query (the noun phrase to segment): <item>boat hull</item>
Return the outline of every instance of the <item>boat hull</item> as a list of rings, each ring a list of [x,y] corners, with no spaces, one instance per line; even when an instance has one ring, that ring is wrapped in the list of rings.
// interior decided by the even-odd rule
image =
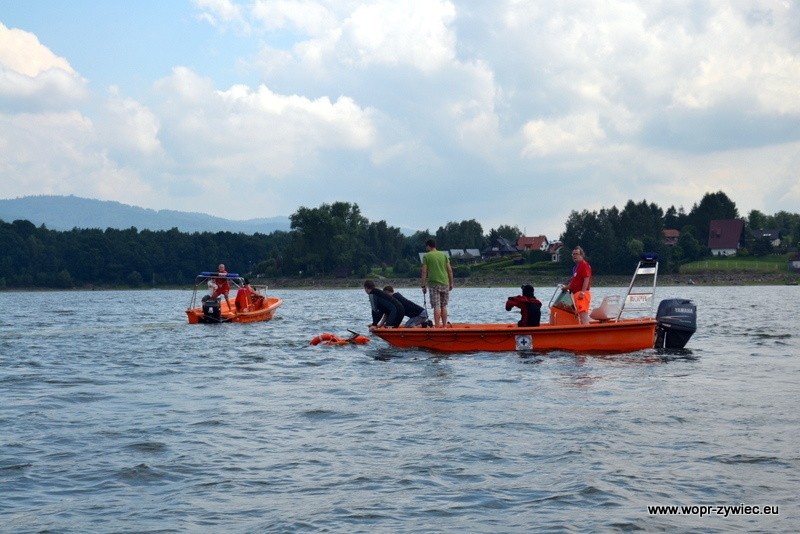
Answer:
[[[652,318],[604,322],[595,322],[585,325],[543,325],[536,327],[522,327],[512,324],[455,324],[447,328],[376,328],[371,332],[394,346],[404,348],[421,348],[443,352],[504,351],[548,351],[559,350],[582,353],[620,353],[637,351],[654,347],[657,322]]]
[[[204,323],[209,324],[227,322],[243,323],[267,321],[273,318],[275,311],[282,303],[282,299],[278,298],[267,297],[260,308],[251,311],[241,312],[237,313],[235,309],[230,309],[225,301],[220,302],[219,318],[209,317],[205,314],[202,307],[191,308],[186,310],[187,317],[190,324]]]

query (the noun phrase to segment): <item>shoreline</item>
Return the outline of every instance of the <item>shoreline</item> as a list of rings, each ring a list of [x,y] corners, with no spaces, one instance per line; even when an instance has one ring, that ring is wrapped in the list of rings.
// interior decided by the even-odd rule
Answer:
[[[721,271],[708,271],[691,274],[664,274],[658,276],[658,287],[680,286],[791,286],[800,285],[800,273],[785,272]],[[475,276],[455,279],[454,288],[483,288],[500,287],[517,288],[524,284],[531,284],[537,288],[552,288],[568,282],[568,277],[534,275],[527,277],[515,275],[513,276]],[[361,289],[365,278],[310,278],[306,279],[288,278],[272,278],[260,279],[252,278],[255,285],[267,285],[269,290],[292,289],[302,290]],[[64,288],[47,288],[41,287],[0,289],[0,293],[7,292],[87,291],[119,290],[142,291],[157,289],[185,290],[193,286],[188,284],[176,286],[140,287],[136,288],[124,286],[95,286]],[[419,277],[409,278],[403,277],[399,278],[376,276],[371,278],[380,287],[390,285],[396,288],[414,288],[420,285]],[[598,275],[593,278],[593,287],[627,287],[630,283],[632,277],[619,275]]]
[[[800,273],[734,272],[710,272],[686,274],[666,274],[658,276],[658,286],[739,286],[762,285],[800,285]],[[526,284],[531,284],[535,287],[553,287],[568,282],[568,277],[534,276],[529,277],[513,276],[500,276],[455,278],[454,283],[455,288],[466,287],[484,288],[491,287],[516,287]],[[365,279],[341,278],[298,279],[280,278],[264,280],[271,289],[342,289],[361,288]],[[420,278],[400,278],[376,276],[371,278],[379,287],[390,285],[396,288],[419,287]],[[630,284],[631,276],[611,275],[600,275],[593,277],[593,286],[598,287],[616,287]]]

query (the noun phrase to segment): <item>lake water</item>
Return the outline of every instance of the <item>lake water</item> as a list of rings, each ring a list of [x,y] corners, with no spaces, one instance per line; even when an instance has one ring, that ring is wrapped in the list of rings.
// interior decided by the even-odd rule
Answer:
[[[376,337],[366,346],[311,347],[308,340],[320,332],[368,331],[369,305],[363,290],[273,290],[285,302],[272,322],[251,324],[187,325],[184,311],[191,295],[183,291],[1,293],[0,300],[0,527],[3,532],[369,532],[690,531],[798,531],[800,475],[800,333],[800,287],[664,287],[656,298],[689,297],[698,305],[698,330],[685,351],[665,354],[651,350],[613,357],[568,354],[478,353],[444,356],[421,351],[394,349]],[[504,311],[505,298],[517,292],[510,288],[456,289],[451,295],[451,321],[516,321],[519,314]],[[721,515],[698,508],[741,505],[765,506],[779,515]],[[685,515],[653,514],[650,505],[696,506]],[[422,302],[420,290],[398,288],[409,298]],[[621,292],[622,288],[598,288],[594,298]],[[536,291],[547,301],[551,290]]]

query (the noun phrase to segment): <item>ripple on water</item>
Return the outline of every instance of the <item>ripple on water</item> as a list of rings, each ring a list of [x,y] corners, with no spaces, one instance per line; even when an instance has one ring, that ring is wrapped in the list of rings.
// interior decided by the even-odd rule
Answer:
[[[192,326],[185,324],[183,291],[82,292],[80,309],[66,305],[76,294],[0,294],[0,304],[28,310],[14,322],[0,322],[0,482],[3,492],[0,521],[19,531],[325,531],[342,532],[717,531],[795,531],[800,522],[787,511],[778,518],[754,517],[705,518],[649,515],[648,504],[778,504],[790,511],[798,485],[796,383],[799,348],[795,322],[800,293],[791,288],[665,288],[697,301],[701,327],[687,349],[610,356],[561,353],[436,355],[425,351],[395,349],[376,339],[366,346],[310,347],[309,340],[321,331],[346,335],[370,319],[363,290],[277,292],[287,301],[274,322],[243,325]],[[502,308],[508,288],[457,289],[452,296],[452,314],[465,320],[508,319]],[[786,304],[780,315],[766,315],[759,303],[766,297]]]

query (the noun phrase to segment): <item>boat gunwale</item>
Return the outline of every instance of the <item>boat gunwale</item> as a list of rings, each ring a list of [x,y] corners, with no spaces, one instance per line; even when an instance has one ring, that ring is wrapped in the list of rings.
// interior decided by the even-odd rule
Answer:
[[[396,348],[409,349],[413,348],[446,353],[488,352],[546,352],[559,351],[586,354],[618,354],[653,348],[657,320],[650,317],[642,317],[582,324],[555,325],[545,324],[535,327],[521,327],[512,323],[472,323],[456,324],[443,328],[373,328],[371,332]],[[608,346],[593,348],[585,343],[565,344],[557,347],[551,343],[522,349],[508,346],[510,341],[521,336],[530,336],[534,339],[538,338],[553,339],[575,335],[579,332],[607,337],[617,332],[624,335],[625,331],[637,330],[647,329],[647,337],[654,337],[646,344],[641,342],[642,332],[631,332],[639,342],[617,344],[612,347]],[[479,346],[465,347],[464,344],[475,343]],[[503,349],[486,345],[504,345]]]
[[[423,328],[417,327],[409,328],[399,327],[395,328],[383,327],[371,328],[371,332],[380,337],[386,335],[390,337],[407,335],[412,336],[422,336],[429,337],[431,333],[435,336],[450,333],[472,333],[476,334],[485,333],[503,333],[530,334],[542,332],[553,332],[561,330],[567,331],[571,330],[612,329],[620,329],[625,326],[657,325],[657,319],[649,317],[630,318],[613,321],[599,321],[586,324],[568,324],[560,325],[542,324],[538,326],[528,326],[522,327],[512,323],[456,323],[443,328]]]

